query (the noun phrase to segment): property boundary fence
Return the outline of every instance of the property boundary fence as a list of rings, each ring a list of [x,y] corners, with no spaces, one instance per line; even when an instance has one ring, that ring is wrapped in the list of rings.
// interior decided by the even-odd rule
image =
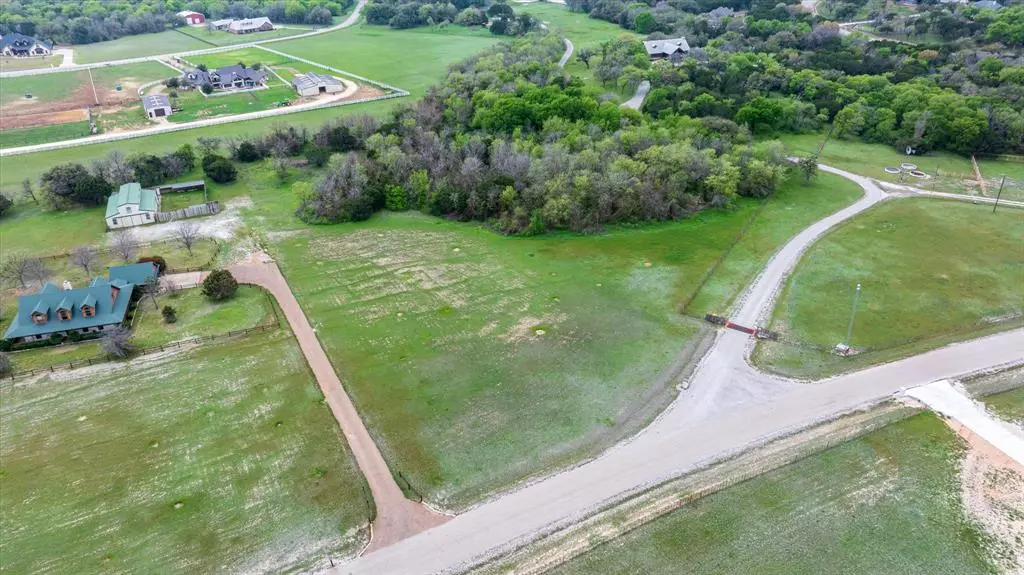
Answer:
[[[164,223],[180,219],[184,219],[214,215],[220,212],[220,204],[218,200],[190,206],[169,212],[157,212],[155,218],[158,223]]]

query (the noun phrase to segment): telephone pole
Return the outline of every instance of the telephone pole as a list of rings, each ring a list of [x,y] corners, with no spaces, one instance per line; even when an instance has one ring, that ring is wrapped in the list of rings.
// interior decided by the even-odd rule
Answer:
[[[848,329],[844,343],[848,347],[849,347],[853,329],[855,317],[861,292],[861,285],[859,282],[856,287]]]

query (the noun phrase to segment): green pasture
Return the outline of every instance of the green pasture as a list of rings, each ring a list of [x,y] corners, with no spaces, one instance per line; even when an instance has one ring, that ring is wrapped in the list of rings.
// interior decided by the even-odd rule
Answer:
[[[68,97],[77,91],[89,87],[88,73],[84,71],[74,71],[38,75],[4,78],[0,85],[0,109],[6,110],[17,102],[22,113],[27,113],[33,106],[21,103],[27,101],[42,104],[59,101]],[[24,98],[28,94],[32,95],[31,99]],[[91,97],[91,87],[89,93]]]
[[[24,128],[9,129],[0,131],[0,148],[25,146],[85,137],[90,135],[89,121],[83,121]]]
[[[168,30],[163,32],[125,36],[115,40],[73,46],[74,52],[75,63],[92,63],[126,59],[202,49],[212,47],[211,45],[173,30]]]
[[[55,67],[60,66],[63,62],[63,55],[50,55],[52,56],[32,57],[0,57],[0,72],[9,72],[23,70]]]

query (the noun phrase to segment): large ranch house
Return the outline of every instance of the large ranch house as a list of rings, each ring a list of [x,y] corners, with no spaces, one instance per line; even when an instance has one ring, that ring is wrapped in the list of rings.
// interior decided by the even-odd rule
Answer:
[[[109,279],[97,276],[86,287],[74,288],[66,281],[63,290],[48,282],[36,293],[19,297],[17,313],[3,338],[15,343],[24,343],[50,339],[54,334],[63,337],[76,332],[84,336],[95,335],[121,325],[126,316],[133,291],[140,285],[157,275],[157,269],[151,262],[111,267],[108,273]]]
[[[266,17],[259,17],[248,19],[227,19],[217,20],[210,23],[211,27],[216,30],[222,30],[237,34],[246,34],[274,30],[274,26],[270,19]]]
[[[44,56],[52,54],[53,44],[51,41],[41,40],[18,33],[12,33],[7,35],[0,37],[0,52],[4,56],[15,57]]]
[[[230,65],[215,70],[205,71],[197,68],[186,72],[183,78],[187,85],[198,88],[205,84],[209,84],[215,89],[249,89],[266,85],[267,73],[261,70],[257,70],[239,65]]]
[[[690,47],[685,37],[671,39],[644,41],[643,43],[648,56],[650,60],[656,60],[678,58],[685,56],[689,53]]]

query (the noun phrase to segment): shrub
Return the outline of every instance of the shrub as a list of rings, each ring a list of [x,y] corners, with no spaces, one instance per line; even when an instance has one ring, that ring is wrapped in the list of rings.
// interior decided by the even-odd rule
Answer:
[[[68,340],[71,342],[78,342],[82,341],[83,337],[82,333],[78,331],[73,331],[68,334]]]
[[[119,326],[106,332],[102,340],[102,347],[105,353],[111,356],[119,358],[124,358],[131,354],[134,348],[130,340],[131,335],[128,329]]]
[[[203,93],[208,95],[212,93],[214,89],[212,85],[213,84],[207,83],[203,83],[200,88]]]
[[[170,324],[176,323],[177,318],[176,315],[176,311],[174,307],[167,305],[162,308],[161,312],[163,319],[165,323]]]
[[[50,344],[57,345],[63,342],[63,336],[57,333],[52,333],[49,337]]]
[[[237,282],[230,272],[226,270],[221,269],[213,271],[204,279],[201,290],[204,295],[210,299],[216,301],[221,301],[233,297],[237,290],[238,286]]]
[[[9,375],[12,371],[12,367],[11,362],[9,356],[5,353],[0,353],[0,376]]]
[[[0,216],[4,215],[13,205],[13,201],[6,196],[0,193]]]
[[[138,259],[138,263],[147,263],[147,262],[155,264],[157,267],[158,276],[159,275],[163,274],[167,268],[166,260],[161,256],[156,255],[154,256],[143,256]]]
[[[232,163],[228,159],[218,155],[210,154],[203,158],[203,168],[204,174],[215,182],[220,183],[226,183],[234,181],[237,177],[237,170]]]
[[[260,151],[253,142],[245,141],[240,143],[238,147],[236,156],[239,161],[248,163],[260,160],[263,157]]]
[[[8,339],[2,339],[0,342],[0,352],[8,352],[12,350],[13,346],[13,342]]]

